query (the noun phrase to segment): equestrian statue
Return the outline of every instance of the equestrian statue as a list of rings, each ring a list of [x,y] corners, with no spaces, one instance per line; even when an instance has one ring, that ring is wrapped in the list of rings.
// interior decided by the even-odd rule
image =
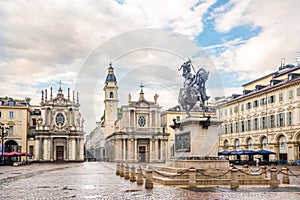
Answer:
[[[190,112],[197,102],[200,101],[200,105],[202,108],[203,113],[203,117],[205,117],[205,109],[206,111],[205,103],[209,98],[209,96],[207,96],[206,91],[205,84],[208,78],[209,72],[202,68],[200,68],[196,73],[194,67],[190,59],[188,61],[184,62],[178,70],[179,71],[183,70],[182,75],[185,79],[183,86],[183,88],[180,88],[179,97],[178,101],[180,104],[185,110],[189,118],[190,116]],[[193,69],[194,75],[191,70],[191,69]]]

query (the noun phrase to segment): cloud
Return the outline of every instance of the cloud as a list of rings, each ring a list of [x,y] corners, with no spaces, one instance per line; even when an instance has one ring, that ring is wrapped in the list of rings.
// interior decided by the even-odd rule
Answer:
[[[226,72],[230,73],[234,72],[239,74],[239,80],[250,80],[269,73],[278,69],[281,58],[286,58],[289,62],[293,62],[297,52],[299,51],[300,39],[300,27],[296,25],[299,18],[300,18],[300,14],[297,10],[300,5],[300,2],[295,0],[287,1],[275,1],[267,0],[262,2],[249,0],[243,1],[238,1],[234,0],[229,2],[223,6],[215,9],[213,16],[215,17],[215,29],[221,32],[228,32],[239,26],[248,25],[254,27],[261,27],[262,31],[256,36],[244,41],[237,45],[236,42],[226,41],[223,47],[223,51],[219,57],[212,57],[213,61],[217,64],[218,67]],[[221,45],[217,47],[222,49]],[[239,42],[236,38],[234,40]]]

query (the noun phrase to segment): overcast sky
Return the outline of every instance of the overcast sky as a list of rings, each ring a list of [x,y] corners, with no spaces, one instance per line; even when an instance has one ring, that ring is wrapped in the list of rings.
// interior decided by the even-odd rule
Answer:
[[[32,104],[39,104],[42,90],[53,86],[55,93],[59,86],[58,82],[62,80],[64,92],[69,88],[78,90],[80,94],[82,113],[86,121],[86,132],[90,131],[103,113],[103,88],[109,62],[113,63],[118,81],[120,102],[119,106],[126,104],[129,92],[135,100],[138,96],[140,83],[146,84],[144,90],[147,99],[152,101],[155,93],[159,95],[158,103],[165,109],[177,104],[177,96],[183,81],[181,74],[177,69],[189,56],[194,63],[196,70],[203,66],[211,72],[207,86],[210,96],[219,96],[242,92],[241,85],[258,77],[277,70],[282,59],[287,63],[296,64],[295,58],[300,59],[300,28],[299,24],[300,14],[300,0],[204,0],[200,1],[188,0],[183,1],[165,0],[151,0],[147,1],[133,0],[124,1],[100,0],[65,1],[61,0],[42,1],[11,1],[1,0],[0,8],[0,96],[8,96],[16,98],[32,97]]]

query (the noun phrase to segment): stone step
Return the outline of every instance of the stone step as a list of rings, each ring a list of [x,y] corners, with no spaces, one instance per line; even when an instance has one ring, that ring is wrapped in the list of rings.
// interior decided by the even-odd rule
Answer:
[[[155,183],[156,182],[165,185],[187,185],[189,184],[189,180],[187,179],[174,179],[158,177],[154,177],[153,179]],[[206,185],[216,185],[214,186],[223,185],[230,185],[231,179],[198,179],[196,180],[197,186]],[[246,179],[242,179],[238,181],[240,185],[269,185],[269,180],[267,179],[250,179],[252,180]]]

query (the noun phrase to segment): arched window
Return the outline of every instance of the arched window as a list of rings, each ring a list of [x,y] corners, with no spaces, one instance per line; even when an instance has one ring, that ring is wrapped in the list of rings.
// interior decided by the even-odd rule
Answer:
[[[283,153],[286,154],[287,152],[287,140],[285,136],[283,135],[281,135],[278,140],[279,146],[279,153]]]
[[[262,149],[267,150],[268,148],[268,144],[267,137],[263,137],[262,142]]]
[[[253,150],[253,142],[251,138],[249,138],[247,143],[248,149],[249,150]]]
[[[224,150],[228,150],[229,148],[229,144],[228,140],[225,140],[224,143]]]
[[[114,96],[113,92],[110,92],[109,97],[110,98],[114,98]]]
[[[240,143],[238,139],[235,141],[235,148],[236,150],[240,150]]]

